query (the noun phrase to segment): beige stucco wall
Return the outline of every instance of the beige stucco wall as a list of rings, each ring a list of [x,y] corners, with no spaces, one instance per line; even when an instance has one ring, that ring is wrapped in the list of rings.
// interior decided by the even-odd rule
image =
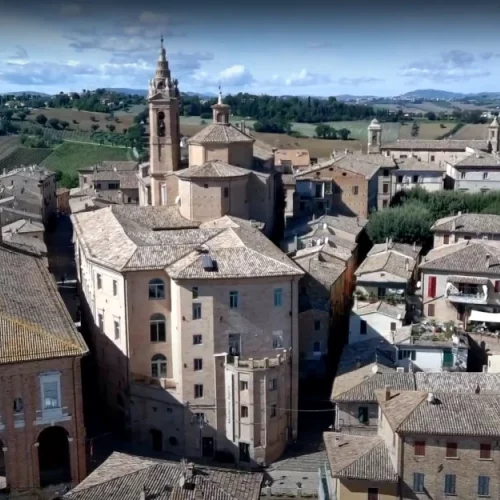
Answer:
[[[343,479],[337,481],[338,494],[337,495],[338,500],[366,500],[367,496],[368,488],[378,488],[379,492],[378,500],[390,500],[398,498],[397,495],[397,484],[393,483],[384,483],[356,480],[349,480]]]

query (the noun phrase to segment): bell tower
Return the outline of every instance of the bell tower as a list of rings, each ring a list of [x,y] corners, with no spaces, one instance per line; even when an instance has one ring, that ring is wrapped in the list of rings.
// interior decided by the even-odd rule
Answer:
[[[491,153],[498,153],[500,148],[500,139],[499,135],[500,129],[500,124],[496,115],[491,123],[488,127],[488,141],[491,146]]]
[[[230,106],[223,103],[221,87],[219,85],[219,93],[218,100],[217,104],[211,106],[213,113],[213,123],[225,124],[229,124],[229,120]]]
[[[368,154],[380,153],[382,128],[380,124],[375,117],[370,124],[368,128]]]
[[[172,80],[164,46],[162,35],[159,57],[157,62],[155,75],[149,84],[148,101],[149,111],[150,148],[151,205],[170,205],[175,204],[176,192],[176,178],[170,174],[179,169],[180,154],[179,100],[180,96],[177,79]]]

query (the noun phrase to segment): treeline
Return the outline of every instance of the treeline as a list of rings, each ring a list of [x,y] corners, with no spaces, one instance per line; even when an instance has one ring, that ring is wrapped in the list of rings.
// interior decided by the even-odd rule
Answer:
[[[375,109],[371,106],[345,103],[337,101],[335,97],[330,97],[322,99],[309,97],[286,96],[282,97],[263,95],[256,95],[245,93],[239,93],[235,95],[229,95],[224,98],[224,102],[230,106],[232,114],[264,123],[268,122],[283,123],[297,122],[302,123],[322,123],[332,121],[347,121],[369,119],[375,117],[382,121],[394,120],[386,109]],[[211,107],[218,99],[206,99],[198,96],[182,95],[182,112],[184,116],[201,116],[211,117],[212,112]]]
[[[443,191],[431,193],[419,188],[399,192],[393,199],[390,207],[372,214],[366,229],[371,240],[375,243],[382,243],[389,237],[398,242],[411,243],[416,242],[425,246],[430,244],[432,237],[430,229],[437,219],[454,215],[459,212],[466,213],[480,213],[500,215],[500,191],[493,191],[485,194],[477,193],[465,193],[458,191]]]

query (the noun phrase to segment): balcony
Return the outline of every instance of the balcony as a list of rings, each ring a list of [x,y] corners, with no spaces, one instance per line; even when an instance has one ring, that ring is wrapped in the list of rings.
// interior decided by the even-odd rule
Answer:
[[[449,301],[454,303],[475,304],[487,304],[488,298],[488,279],[482,278],[463,276],[449,276],[446,287],[445,296]]]
[[[69,411],[68,407],[62,407],[58,408],[54,408],[41,410],[36,410],[36,415],[34,425],[43,425],[50,424],[53,422],[59,422],[71,420],[72,416]]]

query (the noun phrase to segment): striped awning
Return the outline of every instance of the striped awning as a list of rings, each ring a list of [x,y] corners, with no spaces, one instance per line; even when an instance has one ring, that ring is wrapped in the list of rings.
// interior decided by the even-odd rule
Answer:
[[[466,276],[450,275],[447,279],[448,282],[456,283],[477,284],[483,285],[487,285],[489,281],[487,278],[476,277],[470,276]]]

